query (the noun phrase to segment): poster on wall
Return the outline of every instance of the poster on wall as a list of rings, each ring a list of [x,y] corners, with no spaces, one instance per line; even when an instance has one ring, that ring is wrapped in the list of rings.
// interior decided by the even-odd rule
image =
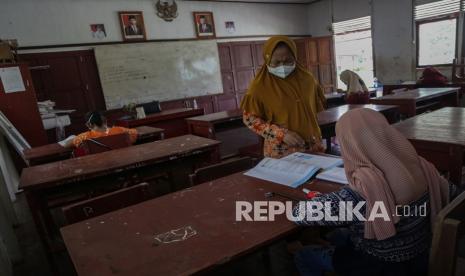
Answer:
[[[194,23],[196,27],[196,33],[198,38],[214,38],[215,36],[215,30],[213,17],[213,13],[211,12],[195,12],[193,13],[194,17]]]
[[[123,39],[125,41],[135,41],[146,40],[146,35],[144,23],[143,15],[141,11],[135,11],[131,12],[127,11],[119,12],[119,18]]]
[[[225,24],[226,31],[231,34],[235,33],[236,29],[235,31],[235,23],[232,21],[226,21]]]
[[[105,29],[104,24],[91,24],[90,27],[92,37],[96,39],[104,39],[107,35]]]
[[[22,76],[19,67],[6,67],[0,69],[0,78],[4,88],[6,94],[7,93],[22,92],[26,90],[24,84]]]

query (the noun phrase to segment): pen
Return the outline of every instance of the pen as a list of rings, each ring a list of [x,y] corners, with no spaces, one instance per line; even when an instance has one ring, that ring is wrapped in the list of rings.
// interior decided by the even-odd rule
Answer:
[[[309,199],[311,199],[317,196],[321,195],[322,194],[316,191],[312,191],[308,189],[304,188],[301,190],[306,194],[306,198]]]

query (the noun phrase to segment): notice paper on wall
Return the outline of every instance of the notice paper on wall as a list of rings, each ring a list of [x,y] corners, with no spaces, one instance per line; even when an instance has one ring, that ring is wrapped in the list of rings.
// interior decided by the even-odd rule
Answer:
[[[0,78],[2,82],[3,86],[5,90],[5,93],[22,92],[26,90],[24,84],[19,67],[6,67],[4,68],[0,68]]]

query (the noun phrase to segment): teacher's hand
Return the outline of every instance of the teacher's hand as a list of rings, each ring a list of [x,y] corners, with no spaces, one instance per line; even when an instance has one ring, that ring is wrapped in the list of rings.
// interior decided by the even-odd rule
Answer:
[[[305,145],[305,141],[296,133],[292,131],[288,130],[283,139],[284,143],[285,143],[289,146],[294,147],[299,146],[303,146]]]

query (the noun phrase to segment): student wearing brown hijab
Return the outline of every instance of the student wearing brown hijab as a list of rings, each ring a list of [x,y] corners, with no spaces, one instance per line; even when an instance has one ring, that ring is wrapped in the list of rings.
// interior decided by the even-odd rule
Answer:
[[[449,201],[449,193],[455,189],[438,172],[433,165],[418,155],[409,141],[399,132],[387,122],[383,115],[370,109],[360,108],[348,112],[340,118],[336,125],[336,134],[340,145],[345,171],[349,184],[339,191],[315,197],[313,201],[330,202],[333,207],[330,212],[337,217],[341,204],[351,202],[354,206],[362,201],[365,206],[359,210],[368,218],[377,203],[385,207],[388,220],[379,217],[372,220],[363,221],[356,218],[346,221],[313,221],[306,219],[297,222],[303,225],[346,226],[346,240],[338,236],[338,241],[326,248],[308,247],[296,254],[296,263],[302,275],[320,275],[324,271],[335,271],[344,275],[426,275],[432,227],[437,214]],[[302,206],[297,205],[294,209],[295,215],[307,212]],[[403,213],[407,209],[411,213]]]

